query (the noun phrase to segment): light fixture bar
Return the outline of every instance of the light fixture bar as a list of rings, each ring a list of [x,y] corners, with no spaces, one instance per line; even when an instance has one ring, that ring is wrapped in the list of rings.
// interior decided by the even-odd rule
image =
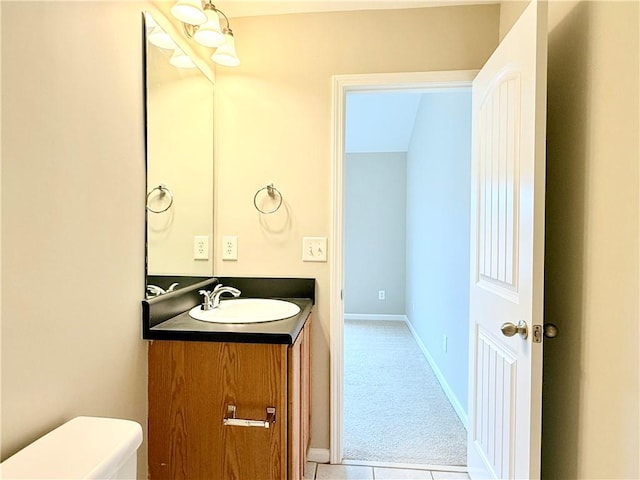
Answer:
[[[235,40],[230,26],[228,17],[209,0],[205,2],[198,0],[178,0],[171,10],[172,15],[182,22],[185,35],[189,38],[206,47],[216,49],[211,58],[216,63],[226,66],[236,66],[240,64],[235,47]],[[226,26],[223,30],[220,25],[220,16],[224,17]]]

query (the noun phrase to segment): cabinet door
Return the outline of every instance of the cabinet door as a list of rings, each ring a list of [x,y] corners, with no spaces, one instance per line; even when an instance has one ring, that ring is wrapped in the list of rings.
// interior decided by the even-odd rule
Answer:
[[[201,479],[240,480],[251,479],[280,480],[286,476],[287,366],[287,346],[283,345],[201,342],[155,341],[149,347],[149,470],[151,479]],[[265,421],[267,407],[276,407],[276,421],[267,428],[222,425],[229,405],[236,405],[236,417]]]
[[[289,350],[289,386],[288,390],[289,400],[288,404],[289,412],[289,433],[288,448],[289,480],[299,480],[303,478],[307,450],[310,434],[310,354],[310,337],[309,332],[310,324],[308,320],[305,326],[293,345]]]
[[[302,441],[303,469],[305,463],[311,436],[311,323],[309,318],[304,329],[304,333],[301,359],[302,357],[301,371],[302,369],[302,380],[301,384],[302,388],[302,405],[301,409],[302,421]]]
[[[288,440],[288,476],[289,480],[299,480],[303,478],[303,470],[304,466],[303,461],[304,456],[301,451],[302,441],[302,426],[301,422],[302,416],[302,353],[304,329],[298,337],[293,345],[289,348],[288,357],[288,374],[289,378],[288,389],[288,422],[289,426],[288,431],[289,435]]]

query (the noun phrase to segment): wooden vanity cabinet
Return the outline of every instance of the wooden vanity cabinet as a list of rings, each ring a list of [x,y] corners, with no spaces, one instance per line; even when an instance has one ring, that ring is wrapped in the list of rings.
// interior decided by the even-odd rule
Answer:
[[[149,346],[149,413],[148,428],[149,474],[151,479],[190,480],[198,479],[217,480],[298,480],[302,479],[310,433],[310,359],[309,320],[293,345],[155,340]],[[230,404],[236,406],[236,418],[266,421],[268,407],[275,407],[275,422],[268,427],[224,425],[223,420]]]

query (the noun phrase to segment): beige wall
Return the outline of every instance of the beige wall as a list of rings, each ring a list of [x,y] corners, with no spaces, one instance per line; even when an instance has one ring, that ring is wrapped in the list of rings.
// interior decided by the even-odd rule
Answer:
[[[141,302],[144,292],[144,152],[141,17],[141,2],[2,2],[2,439],[2,459],[74,416],[89,415],[131,418],[146,426],[146,344],[141,338]],[[140,478],[146,478],[146,443],[140,451]]]
[[[522,13],[529,3],[529,0],[504,0],[500,2],[500,13],[499,36],[500,40],[502,40]]]
[[[550,2],[549,9],[547,250],[546,255],[546,320],[556,323],[560,329],[559,337],[545,345],[544,422],[543,429],[543,474],[548,479],[568,478],[587,479],[640,478],[638,462],[640,422],[639,415],[639,234],[639,68],[639,2],[580,2]]]
[[[216,209],[215,228],[218,246],[222,235],[238,235],[238,262],[216,261],[215,270],[217,274],[313,277],[317,279],[317,302],[313,329],[312,416],[312,448],[329,448],[329,269],[327,263],[302,263],[301,258],[301,237],[306,236],[329,236],[331,213],[331,75],[342,74],[466,69],[479,68],[497,45],[499,5],[340,13],[306,14],[239,18],[232,21],[241,66],[235,69],[216,68]],[[272,181],[285,197],[283,207],[275,214],[261,217],[252,205],[255,191]]]

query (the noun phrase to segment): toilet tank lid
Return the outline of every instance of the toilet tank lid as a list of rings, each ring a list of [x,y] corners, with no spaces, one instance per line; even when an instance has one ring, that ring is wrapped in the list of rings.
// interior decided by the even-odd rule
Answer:
[[[142,427],[136,421],[109,418],[80,416],[69,421],[27,446],[0,464],[0,478],[13,479],[27,478],[68,479],[103,479],[111,476],[134,454],[142,441]]]

